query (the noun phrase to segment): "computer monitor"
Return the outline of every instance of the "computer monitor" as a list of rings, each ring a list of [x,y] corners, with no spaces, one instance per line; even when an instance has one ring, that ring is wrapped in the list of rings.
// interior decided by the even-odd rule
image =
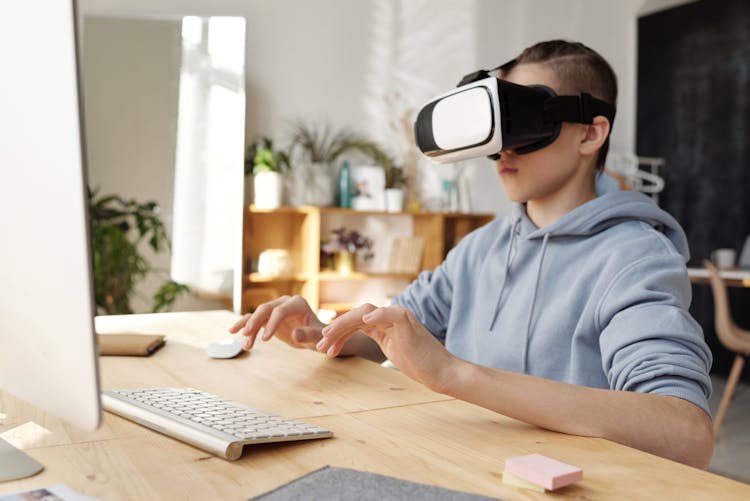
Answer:
[[[101,418],[97,350],[93,321],[94,312],[84,156],[76,31],[76,8],[73,0],[3,0],[0,13],[0,62],[3,72],[0,82],[0,389],[80,428],[90,430],[97,428]],[[41,466],[3,440],[0,444],[0,478],[19,478],[40,470]],[[0,426],[0,433],[9,431]]]

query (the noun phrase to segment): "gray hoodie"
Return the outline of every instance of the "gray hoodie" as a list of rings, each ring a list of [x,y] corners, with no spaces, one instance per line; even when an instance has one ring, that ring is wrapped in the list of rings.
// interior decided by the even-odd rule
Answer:
[[[688,312],[692,292],[685,266],[689,253],[686,238],[678,222],[641,193],[616,191],[604,194],[577,208],[541,230],[526,215],[524,205],[517,203],[511,216],[498,219],[466,236],[433,272],[425,271],[394,301],[412,311],[427,329],[456,356],[477,364],[585,386],[675,396],[689,401],[709,412],[707,400],[712,388],[708,374],[712,360],[701,329]]]

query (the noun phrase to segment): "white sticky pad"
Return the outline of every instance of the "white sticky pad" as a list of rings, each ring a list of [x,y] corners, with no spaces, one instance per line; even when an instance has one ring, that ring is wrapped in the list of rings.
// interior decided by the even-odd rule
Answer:
[[[580,480],[583,478],[583,473],[580,468],[549,458],[540,454],[531,454],[507,459],[505,465],[505,471],[513,474],[523,479],[542,486],[548,489],[553,490]]]

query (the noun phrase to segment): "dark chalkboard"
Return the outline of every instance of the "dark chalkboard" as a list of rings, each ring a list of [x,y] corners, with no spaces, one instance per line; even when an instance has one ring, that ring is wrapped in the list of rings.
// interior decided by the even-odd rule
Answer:
[[[666,164],[662,171],[667,186],[660,198],[660,205],[678,219],[687,233],[692,255],[691,264],[698,265],[714,248],[725,247],[734,248],[739,253],[746,237],[750,234],[750,2],[746,0],[702,0],[640,18],[638,24],[637,151],[639,155],[665,158]],[[727,374],[733,355],[719,344],[713,328],[713,304],[710,288],[705,285],[695,285],[692,313],[702,326],[714,354],[714,372]],[[729,294],[736,323],[750,330],[750,290],[732,289]],[[750,379],[750,371],[745,370],[744,380]]]

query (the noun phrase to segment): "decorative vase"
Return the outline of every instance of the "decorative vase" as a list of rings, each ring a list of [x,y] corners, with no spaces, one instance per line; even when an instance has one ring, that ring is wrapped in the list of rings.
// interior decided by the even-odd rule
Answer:
[[[334,205],[336,192],[335,185],[335,177],[331,171],[331,165],[324,163],[301,163],[297,165],[292,173],[291,194],[291,201],[294,206],[307,205],[325,207]]]
[[[261,172],[254,175],[254,185],[255,207],[261,209],[273,209],[282,206],[283,182],[282,175],[278,172]]]
[[[338,251],[334,256],[334,265],[336,272],[342,275],[348,275],[352,274],[355,270],[355,253],[348,251]]]
[[[332,176],[326,174],[322,174],[312,178],[312,182],[306,185],[305,200],[308,205],[323,207],[333,206],[335,198],[334,180]]]

